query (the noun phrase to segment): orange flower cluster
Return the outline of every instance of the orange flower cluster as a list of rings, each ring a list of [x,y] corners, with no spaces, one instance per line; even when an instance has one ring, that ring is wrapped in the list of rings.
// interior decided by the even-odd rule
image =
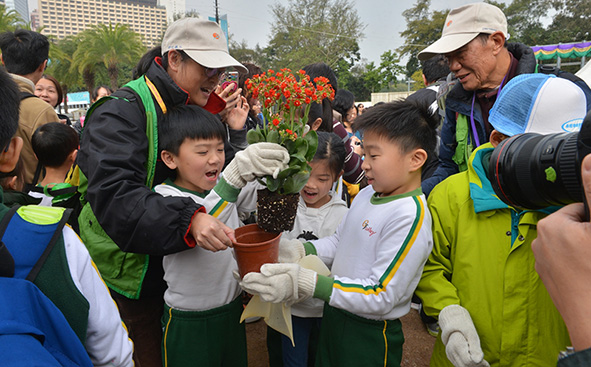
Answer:
[[[267,120],[272,122],[272,126],[277,127],[281,121],[286,122],[294,130],[294,120],[301,121],[304,126],[307,122],[307,115],[309,111],[309,105],[313,102],[320,103],[322,99],[327,98],[333,99],[335,94],[334,90],[330,85],[328,79],[324,77],[318,77],[314,79],[315,86],[310,80],[310,77],[302,70],[298,71],[299,81],[290,69],[282,69],[278,72],[269,70],[248,80],[245,85],[252,94],[253,98],[259,98],[263,103],[263,114]],[[301,119],[296,115],[297,109],[304,106],[305,110]]]
[[[288,69],[283,69],[278,72],[271,70],[246,81],[245,85],[252,95],[263,102],[262,112],[266,121],[264,128],[258,128],[248,131],[247,136],[248,143],[271,142],[284,146],[290,155],[290,161],[287,168],[279,173],[276,177],[269,176],[265,177],[263,182],[271,192],[278,192],[282,194],[289,194],[298,193],[306,183],[309,177],[311,169],[309,163],[313,158],[318,145],[318,138],[316,132],[312,130],[306,133],[306,129],[311,103],[320,103],[325,98],[334,98],[334,91],[325,77],[314,78],[314,84],[302,69],[298,73],[298,78]]]

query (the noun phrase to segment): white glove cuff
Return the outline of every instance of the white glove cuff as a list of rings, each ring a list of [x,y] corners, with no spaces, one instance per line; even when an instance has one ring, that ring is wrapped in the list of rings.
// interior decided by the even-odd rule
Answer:
[[[298,301],[302,301],[311,298],[313,295],[315,290],[317,279],[317,274],[315,271],[301,267],[300,268],[298,279]]]
[[[466,327],[470,327],[474,328],[469,312],[463,307],[459,305],[451,305],[442,309],[439,315],[439,324],[441,331],[442,343],[446,346],[451,334],[458,331],[462,333],[466,330]]]
[[[223,177],[227,183],[235,188],[240,189],[244,187],[247,183],[242,177],[239,170],[237,165],[237,161],[233,160],[233,161],[229,163],[223,172]]]

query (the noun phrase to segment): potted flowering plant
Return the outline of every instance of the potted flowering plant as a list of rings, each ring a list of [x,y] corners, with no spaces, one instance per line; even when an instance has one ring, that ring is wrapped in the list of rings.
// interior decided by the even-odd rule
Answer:
[[[289,167],[279,173],[277,177],[267,176],[260,182],[267,188],[258,191],[257,208],[257,224],[266,231],[279,233],[293,228],[300,191],[306,183],[310,175],[311,168],[308,162],[312,160],[318,145],[318,138],[315,131],[308,131],[307,124],[311,103],[320,103],[325,98],[334,99],[334,91],[327,78],[321,77],[315,78],[313,83],[303,70],[298,71],[299,79],[288,69],[281,69],[278,73],[272,70],[254,77],[246,82],[246,86],[255,98],[262,100],[262,112],[266,122],[264,128],[257,128],[248,132],[247,137],[248,143],[271,142],[284,146],[290,154]]]

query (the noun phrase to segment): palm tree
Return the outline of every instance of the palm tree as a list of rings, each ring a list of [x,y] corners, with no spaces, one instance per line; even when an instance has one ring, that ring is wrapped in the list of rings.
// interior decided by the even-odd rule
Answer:
[[[50,62],[46,71],[49,74],[55,77],[60,83],[63,89],[64,97],[66,97],[68,92],[69,87],[80,84],[80,75],[77,70],[73,70],[71,67],[72,63],[72,56],[75,52],[79,44],[76,36],[69,36],[50,46],[49,55]],[[67,98],[64,102],[65,113],[68,113]]]
[[[89,84],[90,77],[94,78],[94,67],[98,64],[102,63],[106,66],[112,90],[116,90],[118,87],[119,64],[134,64],[143,54],[146,50],[141,41],[141,36],[130,29],[127,25],[119,24],[113,26],[110,22],[109,25],[103,24],[96,25],[80,34],[80,41],[79,46],[73,55],[72,63],[72,67],[77,69],[82,74],[88,89],[90,93],[93,88]]]
[[[8,10],[4,4],[0,2],[0,32],[10,31],[14,31],[18,26],[22,26],[24,23],[21,17],[16,10],[12,9],[13,10]]]

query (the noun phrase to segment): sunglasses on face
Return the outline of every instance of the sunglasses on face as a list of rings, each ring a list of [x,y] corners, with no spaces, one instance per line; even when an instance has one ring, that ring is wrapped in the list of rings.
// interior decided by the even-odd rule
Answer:
[[[209,78],[216,76],[219,78],[223,76],[225,74],[226,70],[225,68],[212,68],[204,67],[206,76]]]

